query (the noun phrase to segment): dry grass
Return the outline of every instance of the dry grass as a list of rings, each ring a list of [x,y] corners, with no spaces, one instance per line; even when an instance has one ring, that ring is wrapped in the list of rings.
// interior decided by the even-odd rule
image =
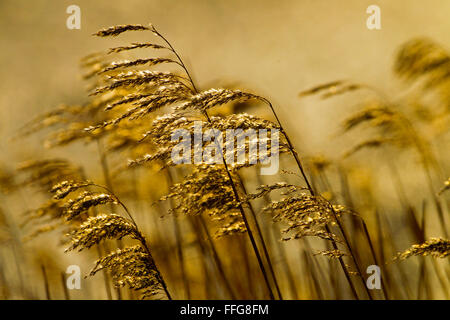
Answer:
[[[0,241],[11,245],[1,250],[2,255],[15,257],[12,263],[0,262],[3,298],[50,298],[58,294],[69,299],[64,283],[54,284],[45,261],[41,266],[43,281],[38,283],[42,290],[29,288],[21,270],[30,253],[23,248],[42,237],[53,243],[57,252],[62,244],[68,251],[88,249],[77,258],[80,265],[97,259],[89,275],[103,273],[103,289],[81,290],[80,297],[131,299],[139,298],[238,299],[385,299],[448,298],[448,204],[449,180],[442,187],[443,173],[449,167],[435,142],[448,140],[448,130],[435,130],[436,124],[449,117],[449,56],[446,50],[428,40],[414,40],[404,45],[397,56],[394,71],[412,85],[416,95],[434,94],[436,103],[445,107],[421,106],[430,116],[424,120],[408,100],[386,98],[371,86],[345,81],[335,81],[300,92],[300,99],[312,99],[315,95],[328,99],[361,91],[369,96],[357,112],[343,121],[341,134],[348,135],[367,129],[370,135],[334,159],[305,155],[296,148],[270,100],[257,94],[230,88],[199,89],[178,52],[169,40],[152,25],[121,25],[98,31],[97,37],[115,37],[130,31],[141,31],[145,40],[153,33],[153,41],[127,44],[85,57],[81,62],[84,78],[92,89],[85,104],[78,106],[61,106],[32,120],[20,130],[18,139],[51,131],[44,142],[48,148],[61,148],[76,143],[92,144],[98,149],[91,161],[98,161],[99,172],[88,177],[82,167],[71,163],[70,153],[63,159],[32,159],[18,166],[16,174],[1,173],[1,191],[21,195],[39,191],[41,204],[27,210],[21,226],[12,226],[7,218],[10,212],[0,214]],[[209,129],[280,129],[281,167],[278,175],[266,180],[251,159],[237,165],[222,154],[219,164],[175,164],[171,157],[176,145],[170,138],[176,128],[194,132],[194,121]],[[400,204],[392,205],[395,200],[375,197],[371,176],[375,174],[366,162],[369,152],[382,150],[378,164],[393,169],[389,178]],[[410,200],[408,188],[396,168],[398,154],[418,161],[416,169],[424,175],[422,193],[416,196],[420,203]],[[368,290],[366,268],[374,263],[382,269],[382,290]],[[157,56],[116,60],[119,55],[131,55],[138,51]],[[7,268],[17,267],[16,278],[6,281]],[[255,115],[233,111],[257,106]],[[355,171],[359,165],[367,170],[362,175]],[[270,134],[265,143],[275,148]],[[226,150],[210,141],[208,147]],[[429,230],[441,237],[432,239]],[[416,280],[406,278],[411,274],[417,274]],[[243,147],[247,152],[250,147],[247,141]],[[416,260],[399,261],[414,256]],[[65,272],[62,264],[58,273]]]

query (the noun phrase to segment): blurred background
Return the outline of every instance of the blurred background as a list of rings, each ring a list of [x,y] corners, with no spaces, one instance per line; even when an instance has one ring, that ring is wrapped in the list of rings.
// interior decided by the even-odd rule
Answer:
[[[138,23],[153,23],[172,40],[190,67],[197,82],[205,88],[218,81],[236,83],[271,99],[280,111],[282,118],[291,133],[298,134],[302,147],[309,151],[320,152],[338,146],[330,137],[338,126],[336,116],[346,111],[347,100],[339,110],[330,106],[336,102],[299,101],[298,93],[317,84],[339,79],[347,79],[375,86],[387,94],[398,94],[400,85],[391,72],[395,53],[404,42],[419,36],[425,36],[445,45],[449,43],[448,26],[448,14],[450,7],[448,1],[431,0],[425,9],[421,1],[304,1],[156,1],[46,1],[6,0],[0,2],[1,59],[1,71],[5,80],[1,82],[1,113],[2,147],[8,151],[2,155],[8,159],[15,159],[25,152],[42,152],[40,147],[33,149],[33,142],[26,148],[7,141],[18,127],[31,117],[60,103],[77,103],[86,99],[85,84],[80,80],[79,59],[89,53],[105,49],[126,39],[112,41],[94,38],[90,35],[102,28],[117,24]],[[66,29],[66,8],[73,3],[81,7],[82,30]],[[377,4],[381,10],[382,30],[367,30],[367,6]],[[137,39],[140,35],[134,35],[130,38]]]

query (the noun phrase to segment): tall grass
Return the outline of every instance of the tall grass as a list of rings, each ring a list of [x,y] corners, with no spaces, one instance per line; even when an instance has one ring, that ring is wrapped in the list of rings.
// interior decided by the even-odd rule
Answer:
[[[367,96],[356,113],[342,121],[342,136],[367,130],[370,135],[334,159],[303,153],[283,124],[275,106],[266,97],[233,88],[200,88],[171,40],[152,25],[121,25],[101,30],[94,35],[105,39],[137,31],[145,41],[112,48],[86,56],[81,61],[85,81],[89,83],[90,92],[84,105],[62,105],[34,119],[21,128],[18,139],[49,132],[44,144],[51,149],[78,143],[94,144],[96,154],[86,154],[99,169],[87,176],[85,169],[73,163],[70,154],[60,159],[31,159],[19,165],[15,174],[5,171],[0,177],[3,194],[0,236],[2,259],[0,265],[1,294],[3,298],[91,298],[114,299],[155,298],[180,299],[418,299],[449,298],[449,278],[448,201],[449,182],[444,174],[448,168],[443,147],[448,139],[448,128],[441,124],[448,119],[449,54],[428,39],[413,40],[402,47],[395,61],[395,73],[406,79],[415,101],[387,97],[371,86],[348,81],[333,81],[300,92],[300,99],[333,99],[358,92]],[[205,129],[254,129],[279,130],[279,146],[271,133],[263,142],[280,154],[282,167],[277,175],[268,178],[259,174],[259,166],[248,157],[245,162],[237,164],[225,156],[225,147],[215,140],[205,144],[220,161],[216,164],[176,164],[171,157],[178,144],[172,140],[172,133],[179,128],[193,133],[199,121]],[[77,293],[67,290],[64,262],[51,267],[47,259],[33,267],[32,258],[43,254],[27,250],[31,242],[52,242],[51,255],[64,251],[83,250],[76,258],[80,265],[94,263],[87,275],[103,274],[83,281],[83,289]],[[31,194],[31,189],[42,204],[27,209],[23,216],[7,211],[7,200]],[[369,289],[367,267],[378,265],[381,271],[381,288]],[[389,175],[379,175],[388,190],[381,195],[375,188],[377,170],[369,164],[375,160],[377,167],[389,168]],[[417,161],[413,172],[399,171],[403,161]],[[408,175],[420,175],[420,194],[411,195],[416,189]],[[250,141],[245,140],[244,148],[232,154],[250,150]],[[415,98],[433,96],[430,104]],[[100,286],[89,286],[89,281],[98,282]],[[255,116],[242,111],[255,110]],[[375,158],[368,152],[379,152]],[[18,230],[26,236],[21,239]]]

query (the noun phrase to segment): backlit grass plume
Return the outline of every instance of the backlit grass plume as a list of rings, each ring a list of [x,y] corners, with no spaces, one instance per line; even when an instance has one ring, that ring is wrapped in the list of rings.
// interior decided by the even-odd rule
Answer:
[[[161,276],[150,254],[140,246],[132,246],[117,250],[96,261],[94,268],[90,272],[91,277],[102,270],[109,270],[112,275],[114,284],[118,287],[128,286],[130,288],[134,290],[140,290],[142,293],[142,298],[150,298],[159,295],[161,290],[164,290]]]
[[[134,25],[119,25],[103,29],[94,34],[95,35],[100,37],[117,36],[124,32],[129,31],[151,30],[151,26],[147,27],[142,25],[136,24]]]
[[[191,174],[185,177],[182,182],[177,183],[170,187],[170,193],[162,198],[161,200],[173,199],[177,205],[172,209],[176,214],[195,215],[206,215],[210,217],[219,224],[219,228],[216,233],[217,236],[229,235],[235,233],[245,232],[246,228],[239,213],[239,204],[234,196],[233,190],[229,182],[223,166],[198,165]],[[233,175],[233,179],[237,179],[237,176]]]
[[[312,196],[304,194],[290,196],[274,202],[264,208],[264,212],[271,212],[275,213],[273,219],[276,221],[284,221],[290,226],[282,232],[292,235],[283,240],[298,239],[307,236],[315,236],[326,240],[341,241],[338,236],[326,230],[326,226],[335,224],[332,212],[331,204],[326,200],[319,196]]]

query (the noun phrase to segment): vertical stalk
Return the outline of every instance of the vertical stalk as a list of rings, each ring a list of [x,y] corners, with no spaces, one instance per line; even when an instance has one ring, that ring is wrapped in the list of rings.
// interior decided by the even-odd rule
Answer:
[[[439,220],[440,220],[444,235],[447,239],[449,236],[447,230],[444,214],[443,210],[436,192],[433,186],[433,181],[430,166],[434,164],[436,168],[436,162],[435,158],[430,151],[426,148],[425,144],[411,122],[407,118],[400,114],[400,119],[405,126],[406,130],[410,132],[414,146],[419,154],[424,170],[428,187],[432,198],[435,204],[437,211]]]
[[[100,139],[96,139],[97,147],[99,156],[100,164],[102,169],[103,175],[105,182],[105,184],[109,190],[114,191],[112,183],[108,164],[105,152],[104,152],[102,144]]]
[[[109,276],[106,270],[102,270],[103,278],[105,289],[107,300],[112,300],[112,292],[111,292]],[[97,247],[96,245],[98,258],[101,259],[103,255],[102,248],[103,247],[99,244]],[[87,180],[86,175],[83,168],[80,168],[80,173],[82,180],[86,181]],[[92,208],[94,215],[94,216],[98,214],[96,206]]]
[[[107,187],[112,193],[114,192],[113,187],[112,181],[111,180],[109,168],[106,156],[106,154],[103,149],[101,142],[102,141],[98,138],[96,139],[98,152],[99,154],[100,162],[104,178],[105,183]],[[120,287],[115,289],[116,291],[118,300],[122,300],[122,296]],[[117,244],[119,248],[122,248],[122,244],[121,240],[117,240]],[[110,209],[112,213],[114,213],[114,209],[112,204],[110,204]]]
[[[339,257],[338,259],[342,269],[343,269],[346,279],[351,289],[353,295],[355,299],[359,300],[359,298],[355,287],[352,281],[349,273],[346,266],[344,261],[343,261],[342,257]],[[335,241],[333,239],[331,242],[334,250],[338,250],[338,248]],[[327,233],[331,233],[331,231],[328,225],[326,225],[325,228]]]
[[[272,233],[272,237],[274,238],[278,248],[279,253],[281,256],[284,263],[282,263],[286,277],[289,283],[290,290],[293,298],[296,299],[298,298],[296,285],[294,277],[291,269],[289,265],[285,249],[285,247],[279,243],[280,242],[276,240],[281,238],[280,231],[276,228],[271,228]],[[269,204],[271,200],[268,194],[264,194],[263,199]],[[259,186],[260,185],[264,184],[261,178],[257,173],[256,175]]]
[[[105,271],[103,271],[103,277],[105,288],[106,293],[107,297],[108,300],[112,300],[112,294],[110,286],[109,277],[108,273]],[[96,246],[99,259],[103,256],[102,250],[100,245],[98,246]]]
[[[172,300],[172,298],[169,291],[165,281],[164,280],[162,275],[159,270],[153,257],[150,250],[145,238],[144,237],[140,232],[137,226],[135,224],[136,228],[137,232],[138,232],[137,237],[144,249],[148,255],[151,262],[155,267],[155,269],[157,273],[157,277],[159,282],[163,288],[164,291],[166,295],[169,300]]]
[[[126,213],[135,227],[137,231],[136,237],[141,243],[141,244],[148,255],[150,261],[155,267],[156,273],[157,271],[158,280],[163,288],[168,299],[173,300],[167,288],[167,286],[152,256],[148,245],[145,238],[139,228],[135,220],[128,209],[122,201],[114,194],[112,190],[107,187],[95,184],[90,185],[95,186],[101,188],[105,190],[113,196],[117,202],[123,209]]]
[[[313,268],[309,257],[306,251],[307,250],[303,250],[303,259],[306,263],[307,270],[309,271],[310,275],[311,276],[307,278],[311,280],[311,281],[314,287],[316,295],[319,300],[324,300],[324,296],[321,289],[320,285]]]
[[[61,281],[64,294],[65,301],[66,300],[70,300],[70,296],[68,290],[66,282],[66,277],[64,272],[61,272]]]
[[[9,296],[8,286],[4,272],[3,266],[4,265],[0,264],[0,286],[2,290],[1,300],[7,300]],[[3,259],[2,261],[4,261]]]
[[[101,186],[102,185],[92,184],[93,185],[104,189],[110,193],[116,199],[117,203],[121,206],[128,216],[135,227],[137,232],[136,236],[139,241],[149,257],[150,263],[154,264],[157,274],[158,280],[162,287],[168,299],[173,300],[169,292],[165,281],[162,275],[157,267],[152,255],[149,247],[146,240],[135,221],[135,220],[128,209],[125,205],[109,188]]]
[[[366,238],[368,242],[371,252],[371,254],[373,257],[376,265],[381,267],[381,270],[385,271],[384,270],[383,266],[379,263],[376,254],[373,244],[373,243],[370,237],[367,226],[364,220],[361,219],[360,222],[362,223],[363,227],[363,231]],[[389,300],[389,298],[384,280],[384,276],[385,272],[384,271],[382,277],[381,275],[381,280],[382,290],[386,300]]]
[[[230,294],[232,298],[232,299],[236,299],[235,295],[231,287],[228,279],[227,278],[218,254],[215,246],[206,224],[203,218],[203,217],[200,216],[198,220],[207,237],[208,242],[210,245],[213,256],[214,259],[220,275],[223,280],[227,290]]]
[[[273,300],[275,299],[265,267],[255,239],[241,202],[240,197],[238,193],[236,185],[232,178],[231,173],[229,169],[225,159],[222,154],[223,165],[224,164],[226,172],[232,188],[235,199],[239,203],[238,207],[239,209],[249,237],[250,241],[258,262],[259,267],[261,271],[269,293],[270,298]],[[211,124],[211,120],[207,112],[205,110],[204,115]]]
[[[178,218],[175,211],[175,215],[173,217],[173,224],[175,236],[176,245],[177,249],[177,256],[179,261],[181,274],[182,279],[186,296],[189,301],[190,297],[190,289],[189,282],[187,276],[184,255],[182,248],[182,241],[180,228]],[[170,173],[170,168],[167,168],[166,173],[167,178],[169,183],[169,185],[173,185],[173,179],[171,171]],[[175,205],[173,203],[171,198],[170,202],[172,209],[175,209]]]
[[[294,148],[289,137],[285,131],[275,111],[271,102],[264,97],[260,97],[262,101],[265,101],[269,106],[273,114],[274,115],[282,133],[285,137],[288,144],[288,147],[295,160],[300,171],[304,179],[308,189],[311,195],[314,197],[315,193],[307,177],[304,169],[299,158],[297,153]],[[365,289],[370,299],[372,300],[371,294],[367,287],[365,282],[362,276],[361,270],[357,261],[355,257],[352,249],[342,225],[338,218],[336,213],[332,205],[330,203],[330,208],[334,218],[342,234],[347,248],[354,263],[360,278]],[[340,257],[341,265],[352,288],[353,294],[357,296],[347,270],[344,263]],[[333,248],[338,249],[336,245],[333,240]],[[326,226],[327,232],[329,232],[329,228],[330,227]]]
[[[263,236],[261,229],[254,210],[252,205],[249,200],[247,203],[249,207],[252,218],[253,218],[256,229],[256,233],[258,234],[263,250],[269,269],[270,272],[272,276],[277,293],[280,300],[283,300],[282,296],[273,266],[269,254],[266,243]],[[247,190],[242,180],[238,173],[238,179],[239,181],[244,194],[247,194]]]

